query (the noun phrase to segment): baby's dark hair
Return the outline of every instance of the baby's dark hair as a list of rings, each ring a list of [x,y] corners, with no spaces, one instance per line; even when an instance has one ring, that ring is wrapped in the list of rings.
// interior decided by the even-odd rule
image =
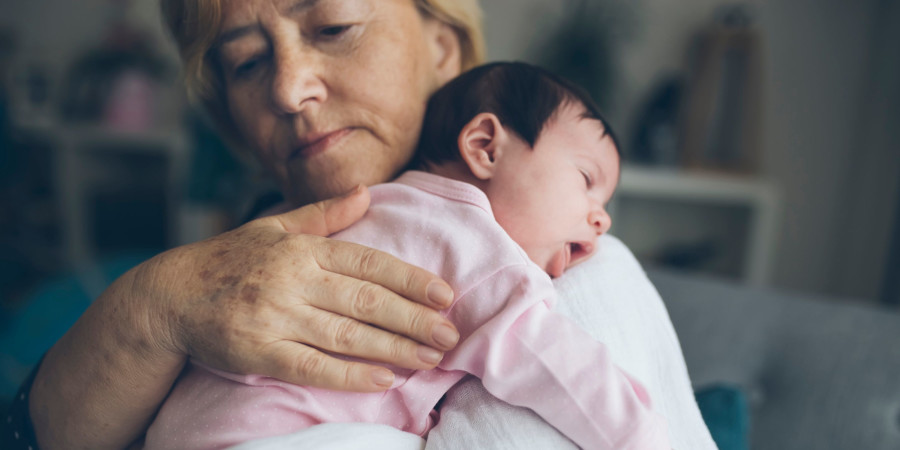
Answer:
[[[583,89],[567,80],[541,68],[523,62],[497,62],[476,67],[452,80],[432,95],[429,100],[417,150],[409,167],[415,169],[425,169],[428,163],[437,164],[462,159],[457,145],[459,134],[467,123],[480,113],[494,113],[502,125],[515,133],[532,147],[546,124],[562,105],[569,102],[582,105],[586,111],[581,117],[600,121],[604,128],[604,133],[612,139],[617,152],[621,155],[619,143],[608,123],[601,114],[597,105]]]

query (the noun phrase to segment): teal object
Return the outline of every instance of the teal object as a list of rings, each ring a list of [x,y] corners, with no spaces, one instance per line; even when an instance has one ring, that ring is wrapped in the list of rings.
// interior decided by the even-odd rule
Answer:
[[[700,411],[713,439],[720,450],[749,450],[749,409],[745,394],[738,388],[726,385],[713,385],[696,391],[695,396]]]
[[[113,281],[131,268],[151,257],[153,253],[144,251],[119,256],[85,268],[75,273],[62,274],[43,283],[15,310],[7,312],[0,335],[0,401],[5,405],[15,395],[19,386],[48,349],[71,327],[96,297]]]

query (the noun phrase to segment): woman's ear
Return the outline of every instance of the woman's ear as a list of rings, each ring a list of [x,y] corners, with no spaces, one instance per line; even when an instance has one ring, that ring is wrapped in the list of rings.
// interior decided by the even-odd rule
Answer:
[[[480,113],[464,126],[458,137],[458,145],[462,158],[474,176],[482,181],[492,178],[495,172],[498,160],[502,156],[502,152],[510,138],[508,132],[504,129],[497,116],[492,113]]]
[[[433,60],[438,85],[440,87],[461,73],[461,48],[458,35],[453,27],[437,19],[430,19],[426,21],[425,27],[426,37],[429,45]]]

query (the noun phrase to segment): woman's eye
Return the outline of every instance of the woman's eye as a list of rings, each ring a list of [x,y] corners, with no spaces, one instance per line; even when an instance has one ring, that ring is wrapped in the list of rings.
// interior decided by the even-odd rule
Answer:
[[[318,36],[327,39],[339,37],[351,28],[351,25],[332,25],[319,28],[317,32]]]
[[[258,57],[246,61],[238,65],[233,71],[234,77],[239,79],[248,77],[252,75],[262,66],[263,62],[263,57]]]

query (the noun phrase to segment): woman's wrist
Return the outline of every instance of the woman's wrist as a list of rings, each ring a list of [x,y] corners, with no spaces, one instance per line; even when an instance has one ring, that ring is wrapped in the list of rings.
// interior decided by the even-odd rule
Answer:
[[[185,246],[160,254],[136,267],[120,279],[122,292],[119,298],[126,299],[127,316],[132,322],[131,326],[135,327],[136,350],[145,350],[153,352],[159,352],[186,359],[188,354],[179,325],[181,316],[179,306],[182,301],[182,295],[188,291],[188,281],[183,279],[191,269],[182,256]]]
[[[168,322],[162,319],[166,307],[158,281],[158,273],[147,262],[133,269],[115,281],[91,306],[73,327],[47,353],[32,387],[30,409],[38,441],[42,448],[109,447],[125,447],[142,434],[186,361],[186,355],[177,351]]]

